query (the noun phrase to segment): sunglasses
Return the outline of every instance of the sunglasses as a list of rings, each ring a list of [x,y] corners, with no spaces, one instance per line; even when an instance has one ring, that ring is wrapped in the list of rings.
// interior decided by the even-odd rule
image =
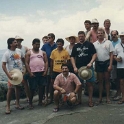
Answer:
[[[118,34],[113,34],[110,36],[116,36]]]

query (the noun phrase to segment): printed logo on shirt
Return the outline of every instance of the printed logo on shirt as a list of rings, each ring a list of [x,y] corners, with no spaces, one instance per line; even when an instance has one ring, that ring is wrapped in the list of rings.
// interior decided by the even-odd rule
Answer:
[[[87,56],[88,56],[87,49],[88,51],[88,48],[84,46],[82,47],[84,48],[79,48],[81,47],[77,48],[77,50],[79,53],[78,57]]]
[[[11,54],[10,57],[11,61],[15,62],[13,64],[13,68],[19,68],[21,70],[22,69],[22,65],[21,58],[19,54],[15,53],[16,54]]]
[[[37,55],[38,58],[44,58],[40,55]]]
[[[65,60],[55,60],[55,64],[57,65],[61,65],[61,64],[65,63]]]

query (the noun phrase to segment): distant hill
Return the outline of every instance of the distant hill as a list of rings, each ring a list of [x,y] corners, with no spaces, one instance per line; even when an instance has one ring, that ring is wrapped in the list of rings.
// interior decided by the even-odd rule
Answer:
[[[4,49],[0,50],[0,55],[3,55],[4,53],[7,49]]]
[[[2,49],[4,50],[0,50],[0,81],[7,81],[7,77],[3,71],[2,66],[2,62],[1,61],[2,57],[6,50],[7,49]]]

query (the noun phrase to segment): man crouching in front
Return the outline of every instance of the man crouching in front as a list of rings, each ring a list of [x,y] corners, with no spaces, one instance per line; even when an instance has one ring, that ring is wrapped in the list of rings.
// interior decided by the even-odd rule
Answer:
[[[72,105],[75,104],[76,100],[77,100],[76,95],[78,93],[80,86],[81,88],[81,83],[78,78],[74,73],[69,72],[69,69],[67,64],[62,64],[61,69],[62,69],[62,73],[59,74],[56,78],[54,82],[54,85],[53,86],[55,90],[54,93],[54,99],[56,107],[52,110],[55,112],[58,112],[59,108],[59,103],[60,97],[64,95],[64,98],[66,95],[67,102],[70,106],[71,103]]]

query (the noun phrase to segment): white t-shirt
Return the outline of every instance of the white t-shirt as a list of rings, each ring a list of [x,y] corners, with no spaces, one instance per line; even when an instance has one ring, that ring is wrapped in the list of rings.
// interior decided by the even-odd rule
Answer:
[[[24,56],[20,49],[17,48],[15,51],[12,51],[8,49],[4,54],[2,58],[2,62],[6,62],[8,71],[12,71],[11,70],[16,68],[17,69],[21,70],[22,72],[22,62],[21,58],[24,58]]]
[[[68,52],[70,56],[72,52],[72,49],[69,48],[69,45],[68,44],[65,48]]]
[[[26,54],[26,47],[24,46],[22,46],[20,50],[21,50],[24,55]]]
[[[112,41],[106,40],[104,40],[101,44],[97,39],[97,41],[93,43],[97,52],[97,61],[105,61],[110,59],[110,52],[113,52],[114,50],[114,48],[111,42]]]
[[[115,47],[114,55],[116,55],[122,57],[122,62],[117,62],[117,68],[124,68],[124,47],[123,49],[124,46],[124,44],[122,43],[118,43]],[[123,47],[122,48],[121,44],[123,45]]]

